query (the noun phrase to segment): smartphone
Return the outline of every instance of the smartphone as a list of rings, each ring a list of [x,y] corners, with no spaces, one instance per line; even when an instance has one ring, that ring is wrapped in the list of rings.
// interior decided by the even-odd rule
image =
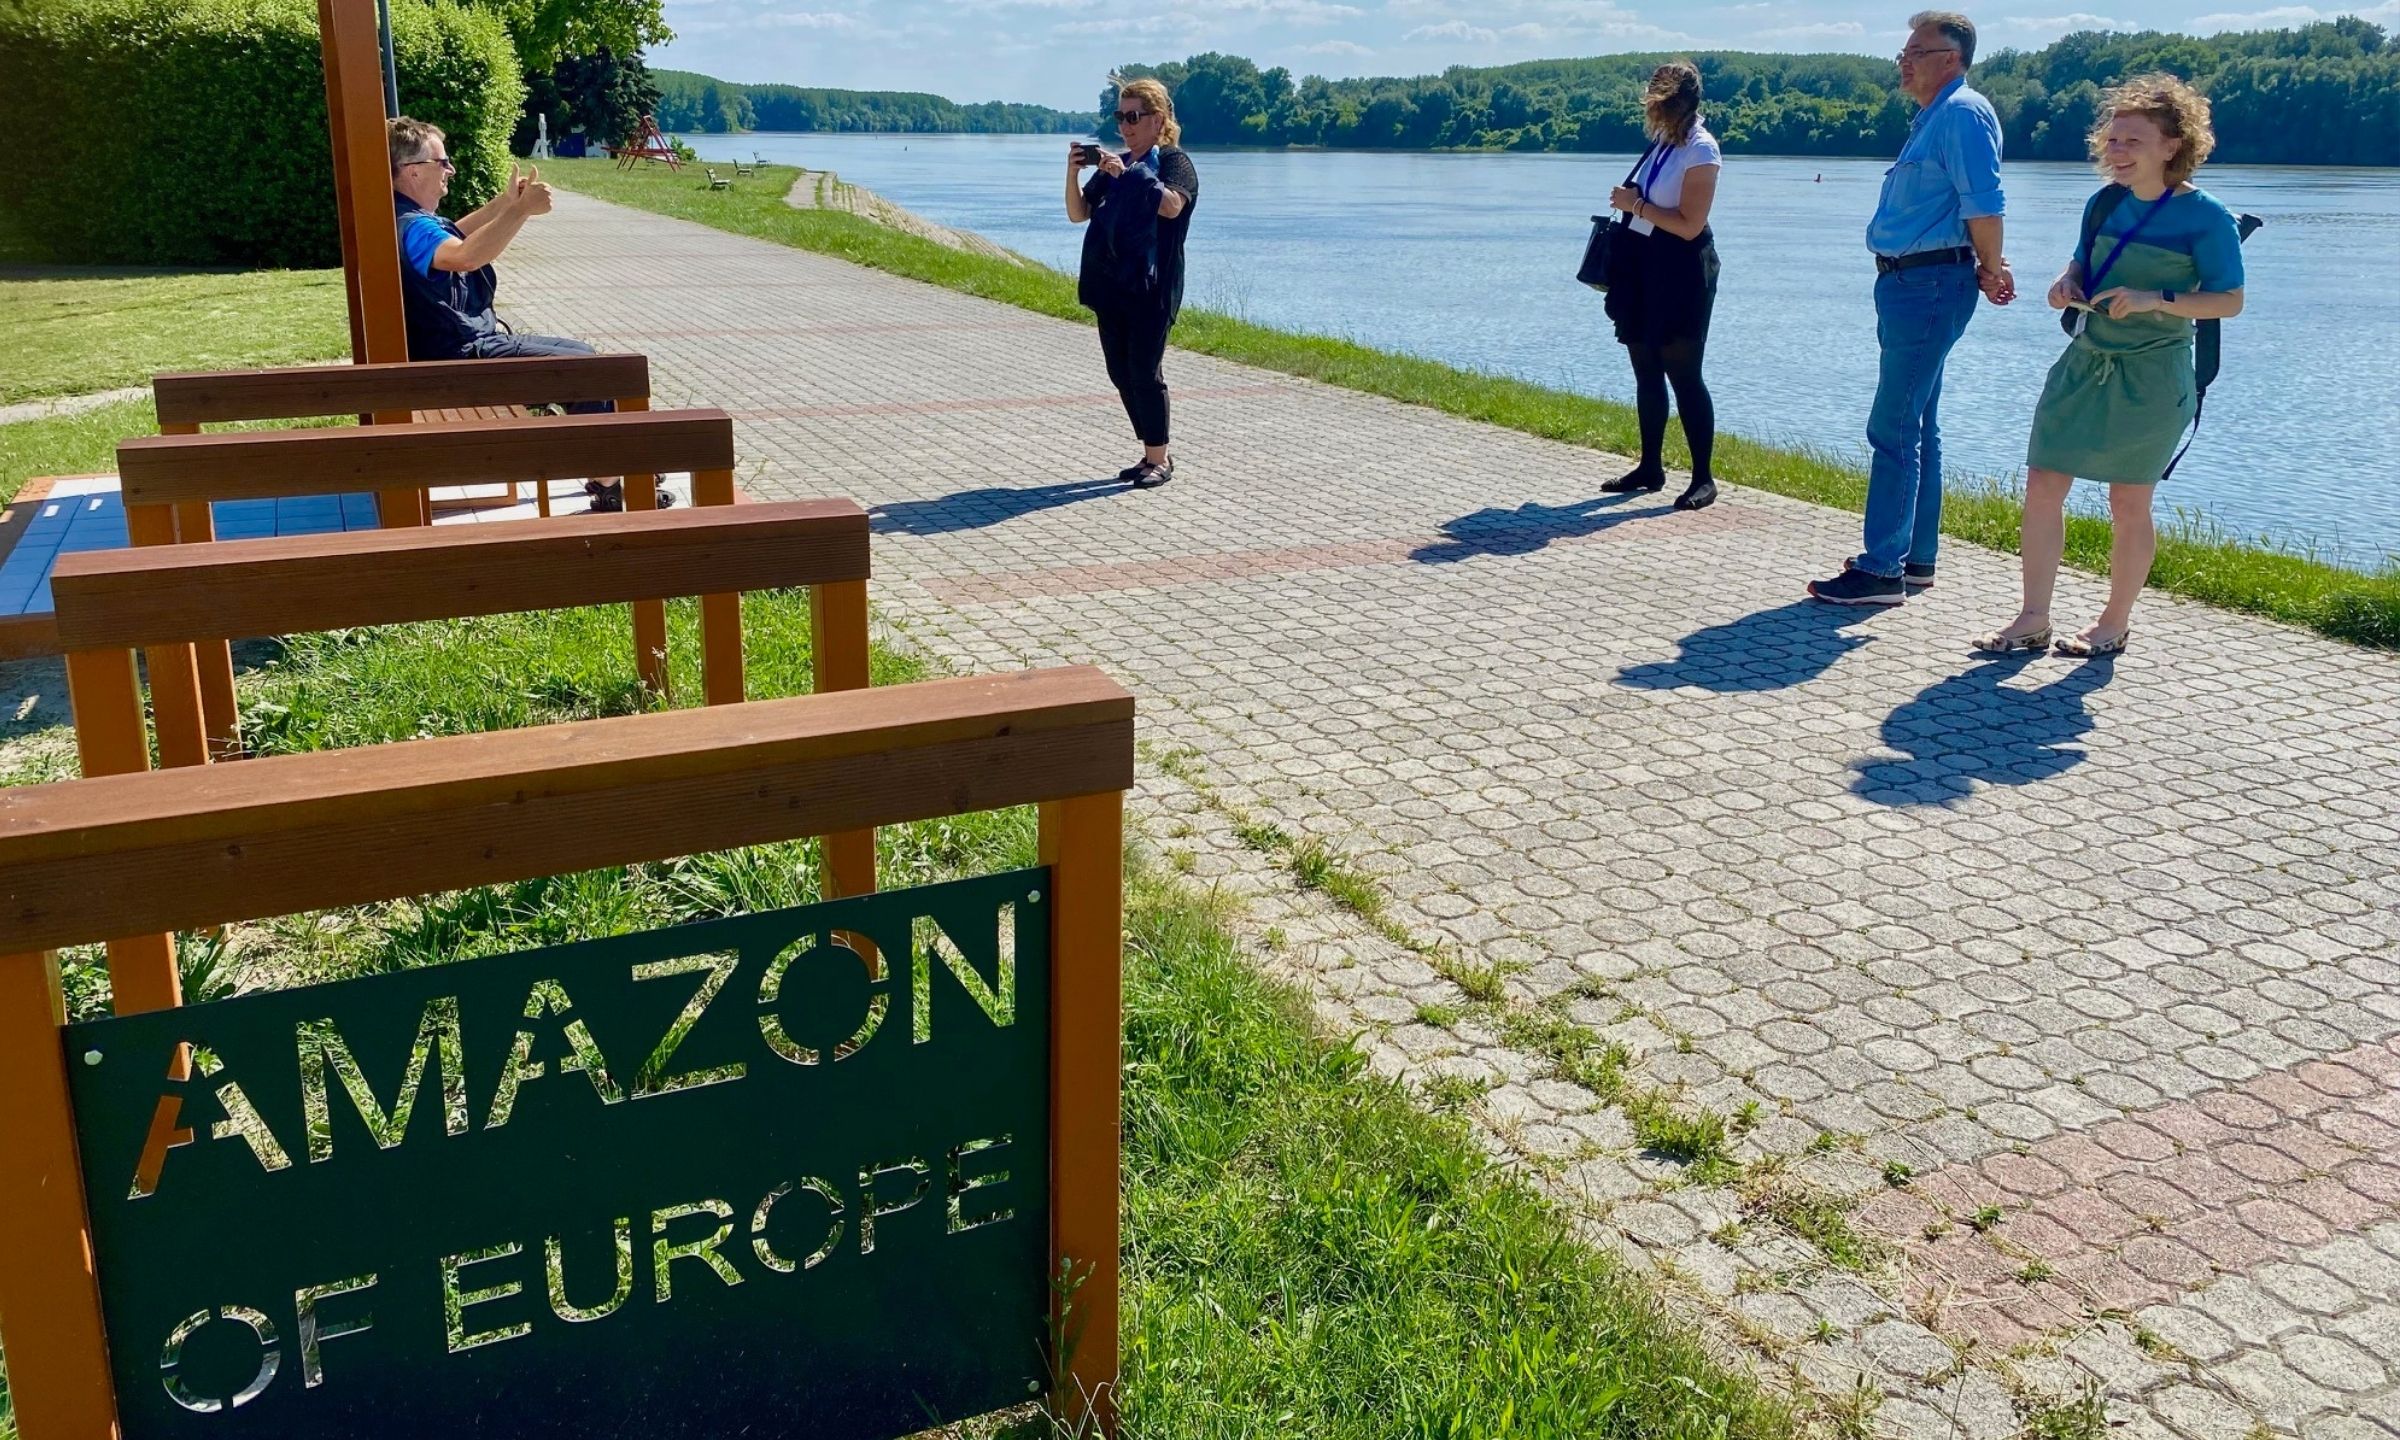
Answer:
[[[1101,163],[1104,152],[1102,146],[1096,143],[1084,143],[1079,146],[1079,158],[1084,165],[1097,166]]]

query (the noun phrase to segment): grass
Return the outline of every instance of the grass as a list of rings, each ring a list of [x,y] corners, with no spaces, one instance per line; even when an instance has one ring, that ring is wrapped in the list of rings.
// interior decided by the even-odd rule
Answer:
[[[11,266],[0,269],[0,332],[9,336],[10,362],[0,373],[0,403],[93,392],[146,383],[156,371],[292,364],[341,357],[350,352],[343,276],[339,270],[218,272],[82,270]]]
[[[156,433],[155,408],[146,397],[121,401],[76,414],[50,416],[0,425],[0,504],[13,499],[29,478],[113,472],[115,444],[130,436]]]
[[[1573,1239],[1562,1217],[1474,1146],[1463,1118],[1429,1114],[1313,1028],[1304,999],[1260,975],[1235,937],[1229,903],[1154,865],[1137,865],[1128,894],[1125,1064],[1127,1433],[1161,1436],[1573,1436],[1713,1440],[1791,1434],[1791,1414],[1713,1361],[1636,1280]],[[262,752],[284,753],[622,712],[640,706],[623,609],[599,609],[297,637],[260,655],[242,683],[246,736]],[[186,943],[193,993],[339,979],[814,899],[810,846],[790,844],[542,879],[233,928],[221,945]],[[1032,814],[1022,809],[887,828],[882,837],[882,873],[896,885],[1032,862]],[[800,691],[810,670],[804,593],[764,592],[746,606],[755,693]],[[108,1005],[105,974],[89,949],[67,955],[71,1005],[81,1015]],[[670,610],[672,654],[689,663],[693,607]],[[920,673],[908,656],[878,653],[878,684]],[[1011,1433],[1041,1434],[1038,1417]]]
[[[757,181],[712,194],[697,181],[661,170],[619,171],[605,160],[562,161],[544,173],[568,188],[616,202],[815,252],[1056,317],[1083,322],[1071,278],[1045,267],[969,255],[841,212],[795,210],[781,200],[795,173],[785,167],[764,167]],[[1178,346],[1246,364],[1309,378],[1580,446],[1624,454],[1638,446],[1631,407],[1325,337],[1283,332],[1205,310],[1186,309],[1174,335]],[[2400,559],[2369,575],[2231,536],[2202,520],[2163,524],[2151,585],[2195,600],[2297,624],[2348,642],[2400,649]],[[1714,462],[1720,479],[1854,512],[1864,508],[1865,475],[1831,457],[1720,436]],[[1944,502],[1944,532],[2003,552],[2015,552],[2022,508],[2009,487],[1953,485]],[[2066,564],[2094,574],[2107,571],[2110,528],[2104,519],[2078,514],[2067,521]]]

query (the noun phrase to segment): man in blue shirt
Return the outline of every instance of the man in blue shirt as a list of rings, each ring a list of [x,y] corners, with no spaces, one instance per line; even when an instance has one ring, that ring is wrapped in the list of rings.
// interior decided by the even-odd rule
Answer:
[[[2015,299],[2015,282],[2003,255],[2002,133],[1992,105],[1965,81],[1975,53],[1976,27],[1961,14],[1931,10],[1911,17],[1911,37],[1899,57],[1902,90],[1921,106],[1866,231],[1878,273],[1874,291],[1881,351],[1879,382],[1867,428],[1872,454],[1862,549],[1837,576],[1809,583],[1807,592],[1819,600],[1848,605],[1899,604],[1908,590],[1932,585],[1939,538],[1941,487],[1938,411],[1945,362],[1972,317],[1977,293],[1997,306]]]
[[[535,169],[521,176],[513,165],[508,182],[496,199],[453,222],[438,213],[456,168],[447,155],[445,133],[429,123],[401,116],[388,123],[409,357],[411,361],[593,354],[593,346],[565,337],[516,334],[497,318],[492,306],[498,283],[493,264],[529,220],[552,210],[552,194]],[[588,482],[594,511],[622,510],[621,482]],[[568,405],[575,412],[613,411],[613,404],[601,401]],[[660,506],[673,503],[663,486],[657,493]]]

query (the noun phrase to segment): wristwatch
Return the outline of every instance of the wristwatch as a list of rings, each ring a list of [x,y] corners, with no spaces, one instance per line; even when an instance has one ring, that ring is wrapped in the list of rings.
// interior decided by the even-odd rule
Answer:
[[[2161,290],[2161,301],[2162,305],[2172,304],[2176,298],[2176,292],[2169,290]]]

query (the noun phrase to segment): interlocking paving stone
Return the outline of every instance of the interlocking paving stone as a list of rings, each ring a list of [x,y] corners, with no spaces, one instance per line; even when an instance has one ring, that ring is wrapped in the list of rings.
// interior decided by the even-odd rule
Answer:
[[[2400,659],[2153,594],[2115,664],[1976,660],[1962,639],[2014,611],[2014,559],[1950,544],[1931,594],[1872,616],[1809,605],[1799,588],[1856,547],[1853,517],[1736,488],[1706,513],[1594,497],[1622,460],[1176,350],[1177,481],[1139,494],[1105,479],[1134,456],[1087,329],[773,246],[566,196],[511,252],[509,296],[519,325],[651,354],[661,403],[716,403],[738,416],[743,487],[759,496],[854,495],[876,513],[876,600],[912,645],[966,670],[1093,661],[1139,693],[1147,755],[1133,812],[1158,844],[1250,899],[1262,965],[1305,986],[1330,1032],[1357,1036],[1372,1070],[1421,1086],[1444,1074],[1498,1087],[1475,1103],[1482,1141],[1569,1209],[1584,1236],[1665,1278],[1670,1299],[1759,1366],[1841,1396],[1861,1380],[1888,1395],[1877,1425],[1898,1436],[2007,1435],[2017,1399],[2102,1384],[2118,1434],[2173,1436],[2400,1433],[2400,1390],[2352,1355],[2389,1355],[2400,1279],[2364,1256],[2400,1256],[2400,1050]],[[1466,1000],[1417,954],[1305,891],[1233,833],[1235,813],[1317,840],[1385,882],[1389,925],[1473,961],[1508,960],[1508,1007],[1550,1010],[1632,1054],[1635,1080],[1731,1111],[1754,1096],[1759,1124],[1734,1147],[1863,1210],[1850,1223],[1891,1241],[1890,1259],[1850,1276],[1767,1218],[1719,1231],[1741,1196],[1675,1186],[1681,1166],[1637,1150],[1621,1113],[1555,1081],[1485,1016],[1428,1026],[1418,1007]],[[2061,577],[2061,620],[2097,612],[2102,581]],[[1964,1370],[1940,1379],[1918,1331],[1964,1349]],[[1988,1237],[1962,1223],[1987,1204],[2010,1216]],[[1886,1161],[1919,1177],[1888,1191]]]

